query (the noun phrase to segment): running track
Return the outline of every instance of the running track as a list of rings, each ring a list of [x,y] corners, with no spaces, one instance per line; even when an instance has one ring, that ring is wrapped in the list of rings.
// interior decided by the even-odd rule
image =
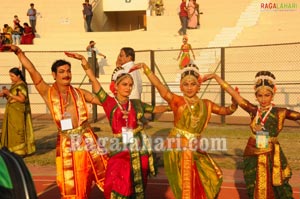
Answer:
[[[48,167],[43,167],[29,166],[29,170],[31,171],[36,187],[37,192],[40,199],[60,199],[59,191],[56,185],[55,178],[55,167],[52,166]],[[223,168],[223,173],[224,179],[221,190],[218,199],[247,199],[245,185],[243,180],[242,171],[224,170]],[[157,177],[149,179],[146,192],[146,197],[149,199],[173,199],[170,190],[166,177],[164,173],[163,168],[159,168],[159,173]],[[295,199],[300,199],[299,187],[300,187],[300,171],[293,171],[293,177],[290,181],[293,187]],[[90,195],[89,199],[104,199],[102,192],[96,187],[94,187]]]

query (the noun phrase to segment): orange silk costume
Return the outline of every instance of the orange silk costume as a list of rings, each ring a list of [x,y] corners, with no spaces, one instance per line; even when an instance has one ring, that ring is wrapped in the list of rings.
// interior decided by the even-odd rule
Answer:
[[[102,149],[97,143],[97,137],[88,123],[88,113],[86,103],[83,94],[80,90],[70,86],[68,103],[76,107],[76,115],[78,123],[78,126],[71,129],[62,131],[60,122],[63,117],[64,110],[63,109],[63,100],[57,88],[55,83],[49,90],[48,96],[50,104],[50,108],[54,121],[57,126],[58,130],[56,149],[57,182],[62,198],[73,199],[87,199],[92,187],[94,180],[99,188],[103,191],[105,173],[108,157]]]
[[[164,151],[164,166],[172,191],[174,194],[176,199],[212,199],[216,197],[220,190],[222,182],[222,171],[209,155],[206,151],[202,151],[199,145],[190,147],[191,139],[199,142],[203,131],[206,127],[212,113],[225,115],[233,113],[229,107],[223,107],[215,106],[212,101],[204,99],[200,99],[194,104],[192,108],[185,102],[184,97],[173,94],[173,96],[171,100],[166,99],[168,102],[174,114],[174,126],[169,135],[166,144],[167,150]],[[173,139],[178,139],[174,142],[168,142]]]
[[[189,64],[190,64],[191,59],[190,56],[189,52],[191,49],[192,48],[190,44],[186,43],[188,44],[182,44],[181,49],[182,52],[179,63],[179,68],[182,69]]]

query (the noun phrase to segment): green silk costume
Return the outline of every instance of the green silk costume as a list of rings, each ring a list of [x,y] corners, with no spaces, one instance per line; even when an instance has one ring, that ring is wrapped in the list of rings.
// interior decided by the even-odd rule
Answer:
[[[179,138],[180,148],[178,146],[178,142],[171,142],[174,144],[167,144],[168,140],[165,145],[167,149],[164,153],[164,167],[172,190],[176,198],[177,199],[212,199],[217,197],[222,183],[222,172],[218,166],[206,152],[201,150],[200,146],[198,145],[193,149],[197,150],[188,150],[189,142],[193,139],[200,141],[201,135],[203,131],[206,127],[212,113],[217,113],[221,110],[217,110],[214,106],[214,103],[209,100],[200,100],[194,104],[191,113],[183,97],[173,94],[173,98],[168,102],[174,114],[174,127],[171,131],[167,140]],[[193,116],[200,119],[193,123]]]
[[[249,199],[258,199],[262,198],[267,199],[288,199],[293,198],[292,188],[288,182],[292,175],[290,167],[277,139],[277,138],[283,127],[285,119],[294,120],[300,120],[300,113],[284,108],[275,107],[273,106],[264,124],[265,131],[269,132],[269,136],[268,147],[261,149],[256,147],[256,134],[255,127],[260,120],[261,120],[257,114],[258,106],[251,104],[249,101],[245,100],[241,107],[250,114],[251,120],[250,127],[252,132],[244,152],[244,176],[248,192]],[[266,112],[262,112],[261,118],[265,116]]]

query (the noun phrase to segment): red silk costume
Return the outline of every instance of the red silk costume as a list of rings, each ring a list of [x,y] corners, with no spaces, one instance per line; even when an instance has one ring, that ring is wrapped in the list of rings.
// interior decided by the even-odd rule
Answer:
[[[153,106],[143,103],[139,100],[131,100],[128,102],[119,106],[117,100],[109,95],[101,88],[97,95],[102,104],[102,106],[110,123],[113,133],[115,139],[119,139],[121,141],[119,146],[121,146],[120,150],[112,149],[110,151],[110,158],[108,164],[105,178],[104,193],[106,199],[115,198],[120,198],[124,199],[135,198],[143,199],[144,197],[148,174],[155,175],[154,161],[152,152],[151,151],[149,141],[147,137],[142,130],[142,127],[138,120],[143,116],[144,112],[152,112],[154,108]],[[128,127],[133,129],[134,138],[138,141],[139,150],[132,150],[129,145],[122,144],[122,127],[127,126],[121,108],[124,110],[128,110]]]

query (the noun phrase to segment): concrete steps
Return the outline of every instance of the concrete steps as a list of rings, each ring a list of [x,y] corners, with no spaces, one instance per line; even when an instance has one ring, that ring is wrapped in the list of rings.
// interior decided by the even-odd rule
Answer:
[[[253,1],[249,3],[249,4],[241,14],[235,25],[236,26],[228,27],[223,27],[220,32],[215,35],[215,38],[208,43],[207,47],[226,47],[231,45],[231,44],[238,36],[243,30],[245,27],[249,27],[255,25],[257,22],[258,18],[260,14],[260,1],[258,0],[253,0]],[[196,61],[197,65],[201,66],[203,71],[209,71],[209,69],[212,64],[217,64],[220,59],[221,53],[221,52],[218,48],[217,50],[211,49],[213,50],[206,50],[199,54],[201,55],[196,58]]]
[[[243,32],[239,34],[238,38],[232,43],[233,46],[246,45],[266,44],[283,43],[287,43],[300,41],[300,28],[296,24],[300,24],[300,14],[299,10],[291,11],[286,11],[264,10],[259,10],[260,14],[257,23],[253,26],[249,27],[245,27]],[[279,0],[276,0],[271,3],[283,3]],[[300,1],[298,0],[294,2],[299,5]]]

